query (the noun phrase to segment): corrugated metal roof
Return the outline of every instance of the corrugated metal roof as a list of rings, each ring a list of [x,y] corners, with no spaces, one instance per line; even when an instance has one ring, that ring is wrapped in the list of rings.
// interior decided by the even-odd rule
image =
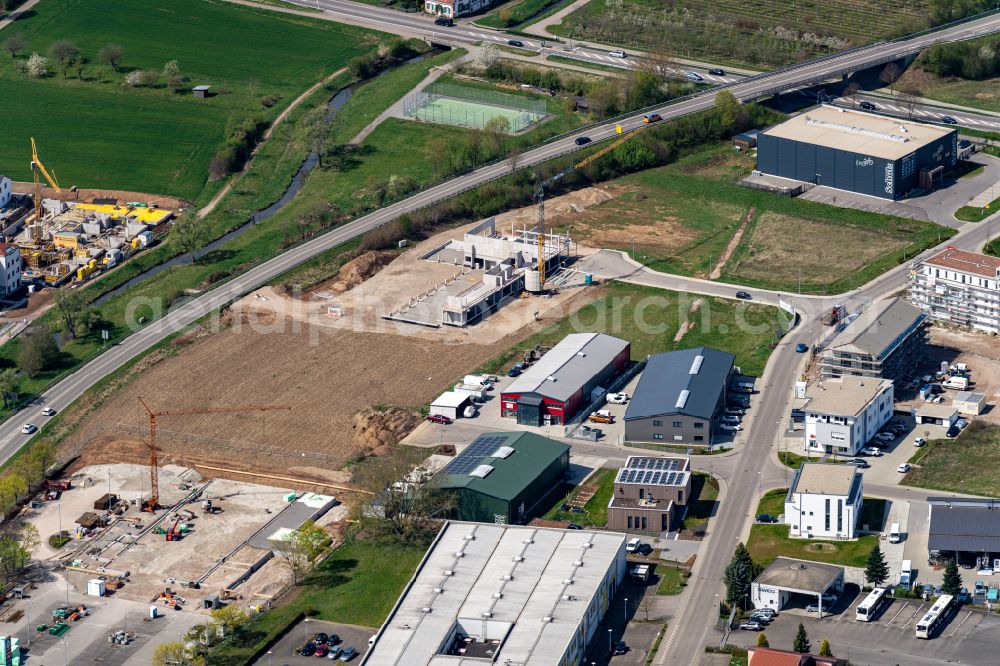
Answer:
[[[626,411],[625,420],[637,419],[670,414],[683,414],[701,418],[710,419],[720,398],[735,360],[734,354],[706,347],[698,347],[650,356]],[[695,374],[691,374],[698,356],[703,358]],[[682,405],[681,398],[686,390],[686,396]]]
[[[507,387],[504,393],[535,393],[560,401],[566,401],[589,380],[604,369],[616,356],[629,346],[629,342],[606,334],[598,333],[576,333],[568,335]]]
[[[933,550],[948,551],[1000,552],[1000,500],[953,499],[949,498],[928,498],[930,509],[930,521],[928,543],[928,548]]]
[[[539,473],[570,450],[570,446],[529,432],[496,432],[481,434],[441,472],[442,489],[466,488],[487,496],[509,501],[516,497],[538,477]],[[484,478],[469,475],[481,466],[489,466],[493,470]],[[514,450],[506,457],[492,457],[499,448],[509,448]],[[476,446],[480,442],[484,442],[486,446]]]
[[[901,338],[908,329],[913,328],[925,319],[926,315],[917,308],[900,298],[896,297],[861,314],[833,339],[829,349],[846,352],[867,354],[876,358],[885,358],[897,345]]]

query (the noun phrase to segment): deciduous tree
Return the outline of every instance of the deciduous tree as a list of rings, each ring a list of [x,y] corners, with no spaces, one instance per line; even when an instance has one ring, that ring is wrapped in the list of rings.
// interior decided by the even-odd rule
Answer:
[[[833,654],[828,640],[824,639],[821,644],[820,648],[818,652],[818,656],[830,657],[834,656]]]
[[[102,63],[108,65],[116,72],[118,71],[118,65],[123,55],[123,49],[121,45],[110,43],[102,47],[99,53],[99,58]]]
[[[183,83],[184,79],[177,60],[173,60],[166,63],[163,69],[162,76],[166,81],[169,88],[175,93],[179,91]]]
[[[277,546],[276,550],[278,554],[288,565],[292,573],[294,582],[298,584],[308,572],[312,569],[320,555],[329,547],[331,540],[326,531],[316,525],[314,521],[308,520],[301,527],[287,534]]]
[[[16,368],[11,367],[0,370],[0,395],[2,398],[4,407],[10,407],[17,404],[21,379]]]
[[[170,239],[184,254],[193,253],[204,245],[207,237],[205,228],[200,219],[193,215],[185,214],[177,218],[170,230]]]
[[[894,94],[895,85],[902,73],[899,65],[894,62],[889,62],[883,69],[879,76],[879,80],[890,87],[890,92]]]
[[[232,634],[248,622],[249,618],[245,611],[237,605],[230,604],[218,609],[211,610],[211,616],[219,625],[223,626],[227,634]]]
[[[18,366],[31,377],[35,377],[51,363],[58,356],[58,349],[51,333],[45,327],[33,327],[24,333],[18,340],[16,359]]]
[[[22,33],[13,33],[4,43],[4,47],[10,54],[12,59],[16,57],[17,53],[25,49],[27,45],[27,41]]]
[[[58,40],[51,44],[48,52],[50,57],[58,63],[65,78],[73,61],[80,56],[80,49],[71,40]]]

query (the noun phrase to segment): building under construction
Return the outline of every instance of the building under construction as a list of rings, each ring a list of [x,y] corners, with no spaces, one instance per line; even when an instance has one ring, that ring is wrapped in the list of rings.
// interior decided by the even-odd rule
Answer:
[[[499,309],[504,300],[524,292],[539,293],[558,283],[557,272],[571,258],[572,242],[568,235],[556,233],[540,233],[538,229],[516,228],[512,225],[508,233],[498,232],[495,217],[489,217],[468,231],[461,240],[453,239],[425,254],[423,260],[439,263],[452,264],[457,268],[455,276],[437,287],[413,298],[406,304],[387,315],[387,319],[432,326],[464,326],[476,323]]]

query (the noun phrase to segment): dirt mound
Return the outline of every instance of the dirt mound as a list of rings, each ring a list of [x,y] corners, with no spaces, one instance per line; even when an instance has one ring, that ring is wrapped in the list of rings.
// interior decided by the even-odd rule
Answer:
[[[377,409],[373,408],[367,408],[354,415],[353,426],[352,444],[355,449],[367,455],[381,455],[387,452],[389,448],[397,443],[414,429],[420,420],[419,414],[398,408]]]
[[[398,254],[386,251],[369,251],[345,263],[340,269],[337,276],[327,285],[329,289],[341,293],[345,292],[370,278],[385,266],[389,264]]]

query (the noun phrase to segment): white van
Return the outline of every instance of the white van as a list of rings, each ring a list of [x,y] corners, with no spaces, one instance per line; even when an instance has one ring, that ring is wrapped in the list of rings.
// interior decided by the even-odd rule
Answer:
[[[912,565],[911,560],[903,560],[900,575],[900,584],[909,588],[913,585],[912,574]]]
[[[631,539],[627,542],[626,549],[626,553],[635,553],[638,549],[641,543],[641,539],[637,537]]]
[[[899,523],[892,523],[889,534],[889,543],[899,543],[901,540],[900,526]]]

